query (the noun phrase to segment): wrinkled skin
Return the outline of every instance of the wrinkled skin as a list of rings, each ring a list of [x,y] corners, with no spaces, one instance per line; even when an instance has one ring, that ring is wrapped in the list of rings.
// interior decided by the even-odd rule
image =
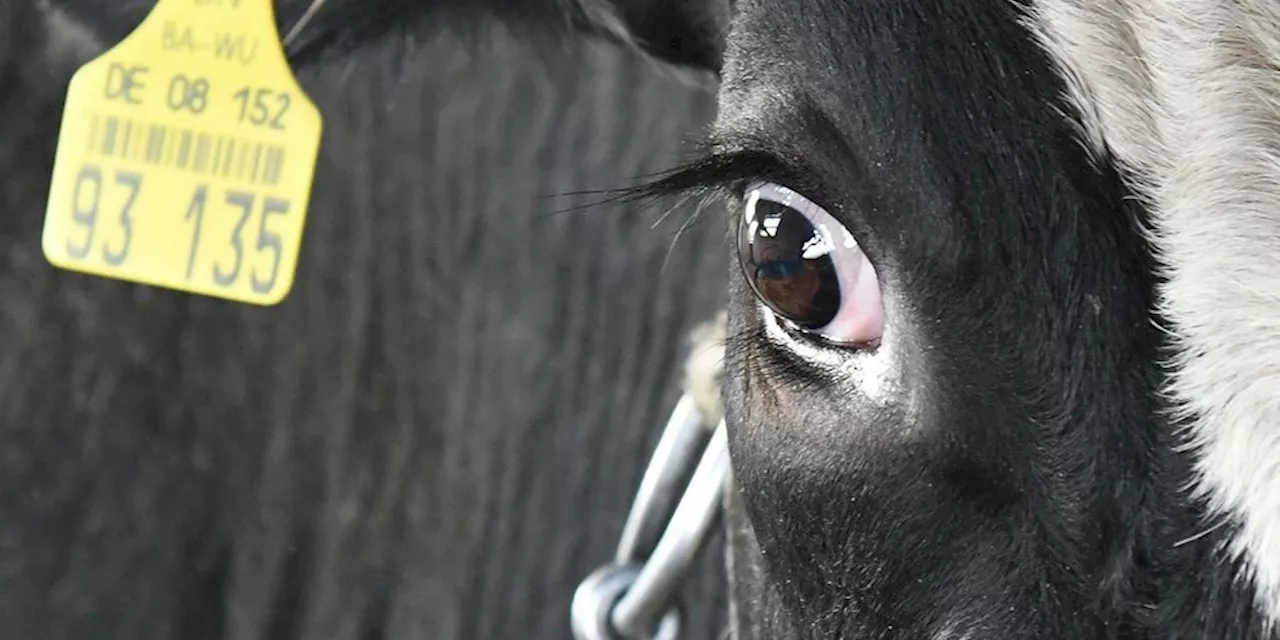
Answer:
[[[58,271],[43,262],[39,240],[63,92],[73,70],[128,30],[149,3],[64,0],[65,15],[51,22],[44,2],[0,2],[0,212],[0,354],[0,637],[80,640],[565,638],[571,589],[595,566],[608,560],[647,456],[677,395],[687,332],[722,305],[724,232],[717,223],[694,225],[671,247],[686,214],[650,228],[675,200],[561,212],[600,197],[556,195],[617,187],[676,164],[683,141],[712,118],[714,78],[582,31],[542,39],[517,16],[498,19],[479,9],[403,11],[411,3],[331,3],[335,15],[298,55],[296,74],[327,120],[296,287],[278,308],[255,308]],[[712,553],[688,589],[692,632],[709,638],[723,629],[723,567]],[[373,7],[400,13],[391,21],[342,22]],[[91,34],[67,18],[101,16]],[[288,25],[302,5],[291,1],[279,11]]]

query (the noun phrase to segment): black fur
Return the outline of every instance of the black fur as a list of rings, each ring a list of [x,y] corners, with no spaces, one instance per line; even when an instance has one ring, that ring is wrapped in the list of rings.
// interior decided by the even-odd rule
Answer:
[[[731,0],[512,0],[423,2],[419,0],[326,0],[290,45],[291,59],[298,63],[341,56],[393,33],[412,38],[415,27],[428,23],[448,25],[449,30],[474,36],[477,28],[482,30],[498,22],[515,26],[523,38],[541,44],[573,41],[584,35],[599,36],[640,46],[647,52],[669,62],[706,71],[718,68]],[[48,0],[50,5],[66,9],[109,43],[120,39],[134,28],[154,5],[156,0]],[[276,0],[276,17],[282,33],[288,33],[312,6],[314,0]]]
[[[313,46],[355,46],[300,56],[298,75],[327,120],[296,288],[279,308],[259,309],[56,271],[40,257],[39,235],[65,85],[75,67],[107,44],[55,48],[43,2],[0,2],[0,221],[0,442],[0,639],[95,640],[565,638],[571,590],[585,574],[610,556],[639,475],[678,390],[684,334],[722,304],[721,233],[713,224],[693,227],[671,248],[681,216],[650,229],[677,201],[564,213],[600,197],[553,195],[620,186],[673,165],[683,141],[712,117],[712,75],[680,70],[590,32],[566,30],[553,50],[531,44],[546,28],[497,14],[498,3],[457,5],[455,15],[417,2],[401,20],[348,25],[326,15]],[[689,590],[691,633],[709,638],[723,629],[722,568],[712,555]],[[104,0],[63,0],[65,14],[119,17],[96,25],[98,34],[127,32],[140,5]],[[335,10],[389,15],[409,4],[331,1]],[[280,13],[287,27],[301,2],[290,2]]]

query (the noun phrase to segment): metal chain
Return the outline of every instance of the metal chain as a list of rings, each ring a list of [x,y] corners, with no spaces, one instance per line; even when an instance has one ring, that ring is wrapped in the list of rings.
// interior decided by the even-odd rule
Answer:
[[[683,615],[677,594],[720,514],[724,488],[730,472],[726,429],[722,420],[713,432],[709,430],[692,396],[686,392],[673,411],[643,477],[622,534],[614,561],[594,571],[576,589],[571,607],[571,624],[575,640],[677,640],[682,634]]]

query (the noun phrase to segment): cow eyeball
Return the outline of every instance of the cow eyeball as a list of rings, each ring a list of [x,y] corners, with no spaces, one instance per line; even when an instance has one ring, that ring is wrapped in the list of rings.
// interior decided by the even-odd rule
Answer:
[[[757,183],[748,187],[736,241],[740,266],[754,293],[765,306],[794,330],[836,344],[855,347],[875,347],[883,333],[884,317],[879,281],[873,266],[851,233],[822,208],[790,189],[771,183]]]

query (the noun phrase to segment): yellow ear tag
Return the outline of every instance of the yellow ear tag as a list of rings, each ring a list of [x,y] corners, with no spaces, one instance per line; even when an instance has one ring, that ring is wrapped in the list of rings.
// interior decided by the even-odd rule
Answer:
[[[59,268],[261,305],[277,304],[290,291],[294,278],[322,129],[321,115],[294,78],[275,25],[273,0],[161,0],[140,26],[117,46],[82,67],[71,80],[58,142],[42,242],[45,257]]]

